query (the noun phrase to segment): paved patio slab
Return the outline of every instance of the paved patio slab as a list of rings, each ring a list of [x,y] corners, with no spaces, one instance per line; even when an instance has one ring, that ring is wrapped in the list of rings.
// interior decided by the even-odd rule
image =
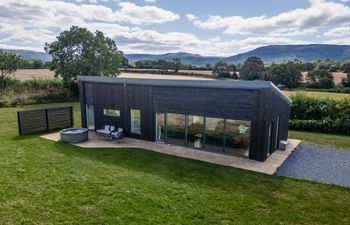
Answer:
[[[267,174],[273,175],[281,165],[296,148],[299,144],[301,140],[289,139],[289,143],[285,151],[278,150],[273,153],[265,162],[261,162],[244,158],[209,152],[191,149],[183,147],[175,146],[152,142],[129,138],[124,138],[124,141],[116,142],[100,139],[96,135],[94,132],[89,132],[89,141],[73,145],[85,148],[140,148],[156,152],[197,160],[205,161],[211,163],[244,169]],[[58,132],[41,136],[43,138],[54,141],[60,141],[60,136]]]

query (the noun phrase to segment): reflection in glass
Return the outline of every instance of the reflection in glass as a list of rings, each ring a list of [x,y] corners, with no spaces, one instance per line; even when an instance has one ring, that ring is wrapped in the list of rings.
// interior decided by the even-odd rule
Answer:
[[[135,109],[131,109],[131,133],[140,134],[141,134],[141,114],[140,110]]]
[[[226,120],[225,130],[226,128],[225,137],[225,152],[228,153],[244,156],[248,156],[249,154],[250,131],[250,122],[248,121],[232,120]]]
[[[206,119],[206,123],[205,130],[206,134],[205,138],[206,142],[206,150],[220,152],[224,151],[223,150],[223,146],[224,126],[224,119],[214,118],[207,117]]]
[[[163,113],[156,113],[156,141],[163,142],[165,142],[165,114]]]
[[[187,136],[188,146],[194,148],[203,148],[204,134],[204,117],[198,116],[194,116],[191,115],[187,116]]]
[[[90,130],[95,130],[94,112],[94,106],[92,105],[86,105],[86,114],[87,128]]]
[[[169,144],[180,145],[185,145],[185,115],[181,114],[176,114],[168,113],[167,116],[167,141]]]

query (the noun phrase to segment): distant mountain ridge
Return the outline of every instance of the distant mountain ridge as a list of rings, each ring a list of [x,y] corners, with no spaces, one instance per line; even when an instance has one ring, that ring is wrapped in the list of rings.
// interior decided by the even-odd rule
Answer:
[[[312,61],[320,59],[323,60],[329,59],[332,60],[350,60],[350,45],[337,45],[315,44],[309,45],[272,45],[258,48],[254,50],[244,53],[229,57],[224,59],[225,62],[234,63],[242,63],[248,58],[252,56],[256,56],[262,59],[266,63],[271,63],[276,62],[287,61],[297,59],[304,61]]]
[[[195,65],[199,65],[212,64],[224,59],[226,58],[222,57],[208,56],[203,56],[196,54],[187,53],[183,52],[178,52],[180,53],[169,53],[156,55],[154,54],[125,54],[125,55],[130,61],[149,60],[162,60],[171,61],[177,58],[181,59],[181,62],[187,64],[191,63],[191,64]]]
[[[3,49],[3,51],[10,52],[16,54],[20,56],[24,59],[40,60],[45,62],[47,61],[51,61],[51,56],[48,54],[44,52],[40,52],[28,50],[17,50],[7,49]]]
[[[282,62],[297,59],[304,61],[312,61],[320,59],[323,60],[327,59],[334,60],[350,60],[350,45],[338,45],[316,44],[312,44],[308,45],[271,45],[254,49],[254,50],[228,57],[204,56],[184,52],[161,54],[124,54],[130,61],[147,60],[156,60],[163,59],[161,60],[171,61],[177,58],[181,59],[181,62],[186,64],[190,63],[194,65],[202,66],[208,64],[214,64],[221,60],[226,62],[235,64],[242,63],[249,57],[256,56],[262,59],[266,64],[270,64],[274,62]],[[52,57],[44,52],[39,52],[24,50],[4,50],[15,53],[26,59],[39,59],[43,61],[50,61]]]

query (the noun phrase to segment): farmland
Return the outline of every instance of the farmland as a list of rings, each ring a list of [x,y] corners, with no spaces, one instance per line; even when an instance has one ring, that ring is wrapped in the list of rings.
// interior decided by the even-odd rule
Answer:
[[[167,79],[189,79],[187,78],[194,79],[211,79],[209,78],[205,78],[205,75],[211,76],[211,71],[207,70],[179,70],[179,72],[190,73],[194,73],[202,75],[203,76],[191,76],[185,77],[187,76],[169,75],[159,75],[148,73],[150,74],[144,73],[125,73],[123,72],[120,76],[120,77],[127,78],[155,78],[155,79],[159,78],[163,78],[166,76]],[[49,79],[54,77],[54,72],[49,70],[50,69],[19,69],[21,70],[17,70],[14,74],[15,77],[21,80],[27,80],[33,78],[38,78]],[[345,73],[336,72],[334,73],[333,73],[335,84],[340,84],[341,80],[346,77]],[[305,79],[306,73],[304,71],[303,75]],[[136,70],[138,69],[134,69],[132,70]]]
[[[50,79],[54,78],[54,72],[49,70],[50,69],[21,69],[16,71],[13,75],[18,79],[22,80],[26,80],[34,78]],[[170,79],[188,79],[195,80],[212,79],[210,78],[192,76],[188,76],[168,75],[159,75],[155,74],[139,73],[124,73],[124,72],[118,77],[127,78],[134,78],[161,79],[165,79],[163,78]]]

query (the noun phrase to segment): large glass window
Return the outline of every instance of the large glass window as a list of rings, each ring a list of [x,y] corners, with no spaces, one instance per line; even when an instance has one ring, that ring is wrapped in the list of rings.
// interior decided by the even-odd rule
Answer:
[[[180,145],[185,145],[185,125],[186,127],[185,119],[185,115],[180,114],[176,114],[168,113],[167,116],[167,141],[169,144]]]
[[[120,117],[120,110],[112,109],[103,109],[103,114],[107,116],[118,117]]]
[[[92,105],[86,105],[86,118],[87,128],[90,130],[95,130],[94,112],[94,106]]]
[[[163,113],[156,113],[156,141],[165,142],[165,114]]]
[[[131,133],[137,134],[141,134],[141,111],[137,109],[131,109]]]
[[[188,116],[187,117],[187,144],[189,147],[196,148],[200,148],[200,149],[204,147],[204,117],[198,116],[194,116],[190,115]]]
[[[205,140],[206,146],[205,146],[207,150],[211,151],[222,152],[223,150],[223,146],[224,126],[224,119],[215,118],[207,117],[206,119],[205,134],[206,132]]]
[[[228,119],[226,120],[225,129],[225,152],[227,153],[240,155],[245,156],[249,156],[250,131],[250,122],[248,121],[232,120]]]

